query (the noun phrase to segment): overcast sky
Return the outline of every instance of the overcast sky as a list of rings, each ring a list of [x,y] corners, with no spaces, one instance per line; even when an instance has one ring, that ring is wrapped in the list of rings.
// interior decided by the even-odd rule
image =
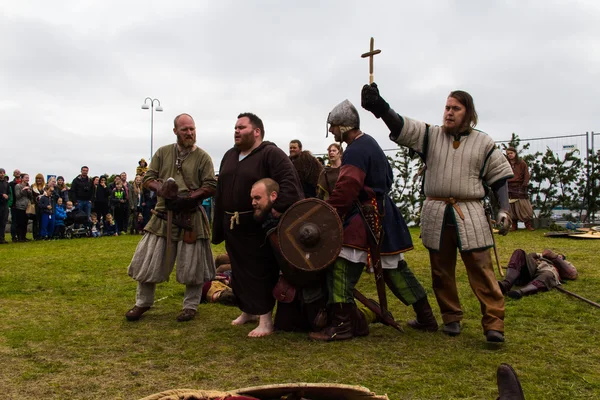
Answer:
[[[393,148],[383,123],[360,108],[360,89],[368,80],[368,61],[359,56],[368,50],[370,36],[382,53],[375,57],[375,78],[385,99],[401,114],[439,125],[448,92],[458,88],[472,93],[481,120],[478,127],[497,140],[509,139],[512,131],[524,138],[600,132],[598,113],[600,62],[600,2],[591,0],[569,1],[372,1],[164,1],[62,0],[58,2],[0,0],[0,165],[10,173],[18,167],[22,172],[64,175],[70,181],[84,164],[90,166],[90,175],[125,172],[132,178],[139,159],[150,157],[150,111],[140,109],[146,97],[158,98],[165,112],[154,112],[154,149],[174,141],[172,119],[185,111],[196,119],[198,144],[212,156],[216,170],[225,151],[232,146],[235,117],[246,110],[258,114],[265,122],[266,138],[286,151],[290,139],[299,138],[312,153],[323,153],[333,137],[325,138],[326,114],[346,97],[360,109],[363,130],[377,138],[383,148]]]

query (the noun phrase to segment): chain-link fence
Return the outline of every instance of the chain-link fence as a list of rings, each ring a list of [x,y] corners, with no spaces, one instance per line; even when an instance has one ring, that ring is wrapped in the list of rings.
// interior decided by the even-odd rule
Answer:
[[[548,152],[553,152],[557,165],[543,167],[544,173],[533,171],[531,188],[532,202],[538,216],[546,216],[575,215],[577,219],[582,218],[585,212],[590,210],[592,219],[598,208],[597,189],[600,185],[599,175],[600,171],[600,133],[592,131],[579,134],[545,137],[521,138],[515,136],[512,140],[496,141],[497,146],[504,150],[515,138],[519,145],[517,149],[522,157],[529,155],[530,162],[536,160],[536,164],[545,164]],[[420,167],[418,158],[412,160],[407,156],[408,152],[399,147],[382,149],[389,158],[394,174],[394,182],[391,195],[401,209],[405,211],[405,219],[410,223],[419,224],[422,195],[420,191],[420,179],[415,176]],[[554,174],[554,170],[568,169],[568,162],[560,162],[574,157],[582,161],[577,165],[581,172],[575,177],[569,177],[563,172],[559,180],[569,179],[569,182],[556,182],[557,177],[547,178]],[[559,183],[562,188],[560,192],[549,195],[542,193]],[[327,159],[327,154],[314,154]],[[554,211],[556,207],[561,210],[557,215]],[[563,199],[569,197],[568,201]]]

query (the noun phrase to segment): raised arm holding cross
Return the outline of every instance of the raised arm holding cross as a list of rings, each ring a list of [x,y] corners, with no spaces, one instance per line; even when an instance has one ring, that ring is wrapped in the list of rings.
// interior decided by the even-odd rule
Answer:
[[[381,50],[377,49],[378,50],[374,50],[374,39],[375,38],[371,37],[370,42],[370,51],[361,55],[361,58],[364,58],[369,57],[369,82],[370,84],[374,82],[373,67],[373,59],[374,55],[381,53]]]

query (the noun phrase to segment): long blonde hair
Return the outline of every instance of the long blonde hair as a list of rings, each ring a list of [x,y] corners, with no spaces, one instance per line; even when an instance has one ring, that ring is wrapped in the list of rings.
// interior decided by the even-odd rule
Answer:
[[[36,174],[34,182],[32,186],[33,187],[37,188],[38,192],[41,193],[42,193],[45,187],[45,183],[43,174],[41,173],[37,173],[39,174]],[[38,179],[38,178],[41,178],[42,182],[40,185],[37,181]]]
[[[136,176],[133,183],[134,193],[137,195],[142,191],[143,187],[143,183],[142,176],[140,175],[136,175]],[[137,183],[138,177],[140,177],[140,181],[139,184]]]

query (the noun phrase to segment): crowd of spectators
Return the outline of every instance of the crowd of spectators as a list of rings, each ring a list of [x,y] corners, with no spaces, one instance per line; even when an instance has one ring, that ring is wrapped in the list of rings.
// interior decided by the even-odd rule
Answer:
[[[32,240],[26,236],[30,222],[33,240],[46,240],[72,237],[71,233],[76,232],[76,236],[85,236],[94,237],[141,233],[143,228],[150,218],[152,210],[156,204],[156,194],[142,186],[143,177],[148,168],[146,161],[141,159],[133,181],[128,181],[126,172],[111,176],[89,176],[89,167],[83,166],[79,175],[68,185],[63,176],[51,176],[46,180],[43,174],[39,173],[30,182],[30,175],[17,169],[13,173],[13,180],[9,179],[4,169],[0,168],[0,233],[0,244],[7,243],[5,236],[6,227],[10,222],[10,236],[13,242],[23,242]]]
[[[37,173],[31,183],[29,174],[14,169],[12,180],[7,176],[5,170],[0,167],[0,232],[5,233],[7,224],[10,224],[10,236],[13,242],[22,242],[32,240],[27,237],[28,227],[31,223],[31,231],[33,240],[45,240],[85,236],[92,237],[142,233],[144,227],[150,218],[157,201],[155,192],[143,187],[142,182],[149,165],[142,158],[137,165],[135,179],[128,181],[126,172],[115,175],[89,176],[89,167],[83,166],[79,175],[74,178],[70,184],[61,176],[50,176],[46,179],[42,173]],[[306,197],[315,197],[318,189],[317,181],[327,172],[328,168],[321,157],[316,158],[308,151],[303,151],[301,142],[295,138],[290,144],[290,157],[301,179]],[[213,198],[203,200],[202,206],[211,222]],[[335,161],[337,153],[331,154],[328,147],[329,162]],[[7,243],[4,235],[0,235],[0,244]],[[341,148],[337,159],[341,156]]]

